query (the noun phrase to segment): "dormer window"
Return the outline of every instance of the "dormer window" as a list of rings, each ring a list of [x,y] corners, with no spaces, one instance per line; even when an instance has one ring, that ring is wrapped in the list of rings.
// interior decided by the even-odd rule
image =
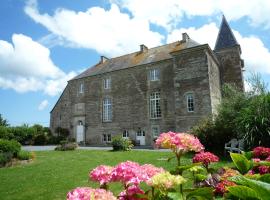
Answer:
[[[79,88],[79,93],[84,93],[84,84],[82,83],[80,83]]]
[[[105,78],[103,81],[104,89],[111,89],[111,78]]]
[[[160,70],[158,69],[152,69],[149,71],[149,75],[150,81],[156,81],[160,80]]]

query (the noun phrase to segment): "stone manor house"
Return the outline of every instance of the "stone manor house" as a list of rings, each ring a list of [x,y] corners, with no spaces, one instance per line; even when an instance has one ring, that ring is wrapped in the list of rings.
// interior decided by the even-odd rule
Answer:
[[[102,145],[111,142],[113,136],[117,135],[134,140],[141,145],[151,145],[153,141],[161,132],[174,131],[187,131],[201,119],[206,116],[214,114],[221,99],[221,88],[224,83],[232,83],[243,90],[243,83],[242,70],[245,64],[241,58],[241,49],[232,32],[224,16],[223,18],[214,50],[210,48],[208,44],[200,44],[191,39],[187,33],[183,33],[180,41],[148,49],[145,45],[140,45],[139,51],[110,59],[102,56],[99,62],[68,82],[62,94],[51,112],[50,127],[53,133],[57,127],[67,128],[70,132],[70,137],[75,138],[77,142],[82,142],[88,144]]]

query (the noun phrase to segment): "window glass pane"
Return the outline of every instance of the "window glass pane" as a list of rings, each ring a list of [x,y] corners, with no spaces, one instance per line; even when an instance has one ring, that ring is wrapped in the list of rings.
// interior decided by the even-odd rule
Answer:
[[[187,108],[188,112],[193,112],[194,110],[194,99],[193,94],[188,94],[187,97]]]
[[[79,88],[79,93],[83,93],[84,91],[84,84],[82,83],[80,83]]]
[[[110,142],[111,142],[111,134],[107,134],[107,141]]]
[[[149,71],[149,75],[150,81],[155,81],[159,80],[160,77],[160,73],[159,69],[152,69]]]
[[[111,121],[112,119],[112,106],[111,99],[109,98],[105,98],[103,101],[103,121]]]
[[[161,113],[160,98],[160,93],[158,92],[153,92],[155,93],[151,93],[150,98],[150,117],[153,118],[157,118],[161,117]]]
[[[106,78],[103,80],[104,84],[104,89],[110,89],[111,87],[111,78]]]

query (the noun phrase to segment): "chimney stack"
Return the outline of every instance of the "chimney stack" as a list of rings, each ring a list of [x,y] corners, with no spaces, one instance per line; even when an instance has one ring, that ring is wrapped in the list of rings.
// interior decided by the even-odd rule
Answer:
[[[190,38],[187,33],[182,33],[182,40],[183,42],[187,42]]]
[[[100,61],[100,63],[104,63],[109,59],[107,57],[103,56],[101,56]]]
[[[143,44],[141,44],[140,47],[140,52],[142,52],[142,53],[147,51],[148,49],[148,47]]]

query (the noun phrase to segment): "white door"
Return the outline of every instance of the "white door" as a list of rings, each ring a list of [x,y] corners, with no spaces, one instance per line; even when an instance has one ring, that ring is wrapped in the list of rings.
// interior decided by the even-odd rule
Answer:
[[[136,140],[140,141],[140,145],[145,145],[145,132],[140,130],[136,133]]]
[[[76,139],[77,143],[79,143],[84,140],[83,139],[84,128],[82,124],[78,125],[77,126],[77,132]]]

